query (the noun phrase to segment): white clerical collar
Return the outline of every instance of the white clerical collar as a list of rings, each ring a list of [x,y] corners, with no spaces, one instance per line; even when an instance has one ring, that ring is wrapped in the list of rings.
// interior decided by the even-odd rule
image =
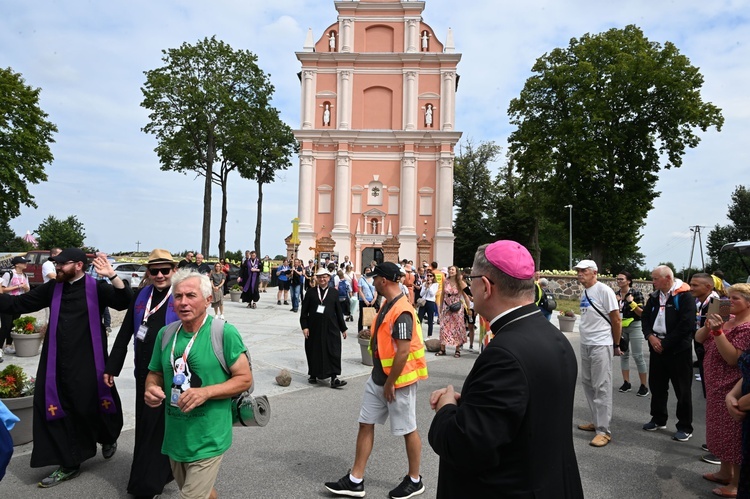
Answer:
[[[517,309],[521,308],[521,306],[518,306],[511,308],[501,313],[494,318],[490,321],[490,326],[491,326],[498,320],[502,317]]]
[[[80,276],[76,278],[74,278],[68,281],[69,284],[73,284],[81,279],[85,277],[85,273]]]

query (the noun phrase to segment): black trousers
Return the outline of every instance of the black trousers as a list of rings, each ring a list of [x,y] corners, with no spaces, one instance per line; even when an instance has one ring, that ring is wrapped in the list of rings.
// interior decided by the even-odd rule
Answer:
[[[690,348],[675,354],[659,354],[650,349],[649,378],[649,387],[652,394],[651,405],[651,411],[652,421],[659,425],[666,425],[668,419],[667,404],[669,392],[669,383],[671,383],[677,398],[677,405],[676,410],[677,422],[676,426],[677,430],[693,433],[692,418],[693,420],[691,384],[693,379],[692,354]]]
[[[0,349],[5,345],[9,346],[12,345],[12,340],[11,333],[13,326],[13,321],[20,318],[20,314],[16,315],[10,314],[0,314]]]

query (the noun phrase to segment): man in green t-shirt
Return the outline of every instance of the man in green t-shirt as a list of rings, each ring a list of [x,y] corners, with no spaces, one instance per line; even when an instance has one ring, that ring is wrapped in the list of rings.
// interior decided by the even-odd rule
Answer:
[[[245,354],[246,348],[237,329],[228,323],[224,326],[223,343],[224,357],[230,373],[225,372],[214,353],[211,340],[211,324],[213,319],[208,312],[212,300],[211,284],[208,278],[188,269],[181,269],[172,278],[174,308],[181,321],[181,326],[162,349],[163,327],[157,336],[145,388],[145,403],[153,408],[166,403],[165,431],[162,452],[169,456],[173,474],[183,497],[218,497],[214,486],[223,454],[231,445],[232,430],[231,403],[230,398],[248,389],[252,383],[252,374]]]

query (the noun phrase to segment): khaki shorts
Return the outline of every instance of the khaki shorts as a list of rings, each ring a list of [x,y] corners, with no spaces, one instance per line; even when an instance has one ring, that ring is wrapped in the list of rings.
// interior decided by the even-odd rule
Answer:
[[[386,419],[390,419],[391,433],[396,436],[402,436],[413,432],[417,429],[416,412],[417,390],[417,382],[395,390],[395,400],[389,403],[385,399],[382,386],[376,385],[371,376],[366,383],[360,414],[358,422],[368,424],[384,424]]]
[[[200,460],[192,462],[181,462],[175,461],[170,458],[170,464],[176,482],[180,490],[180,499],[205,499],[209,497],[214,486],[219,470],[223,454],[215,457]]]

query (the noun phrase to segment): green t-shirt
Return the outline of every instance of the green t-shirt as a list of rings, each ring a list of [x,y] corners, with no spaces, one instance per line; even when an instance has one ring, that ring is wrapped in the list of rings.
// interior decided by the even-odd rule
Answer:
[[[170,397],[174,372],[170,360],[173,338],[160,352],[164,327],[158,334],[149,367],[150,371],[162,373],[164,377],[164,391],[167,397],[164,402],[166,410],[164,439],[161,451],[177,462],[192,462],[222,455],[232,444],[232,420],[230,408],[231,399],[209,400],[187,413],[170,404]],[[219,384],[228,380],[230,376],[223,370],[213,351],[210,328],[213,319],[209,314],[205,323],[200,329],[189,353],[185,374],[189,374],[190,386],[201,387]],[[227,365],[231,367],[246,349],[238,330],[230,324],[224,326],[223,342],[224,354]],[[181,357],[192,336],[180,329],[177,334],[174,356],[176,360]]]

